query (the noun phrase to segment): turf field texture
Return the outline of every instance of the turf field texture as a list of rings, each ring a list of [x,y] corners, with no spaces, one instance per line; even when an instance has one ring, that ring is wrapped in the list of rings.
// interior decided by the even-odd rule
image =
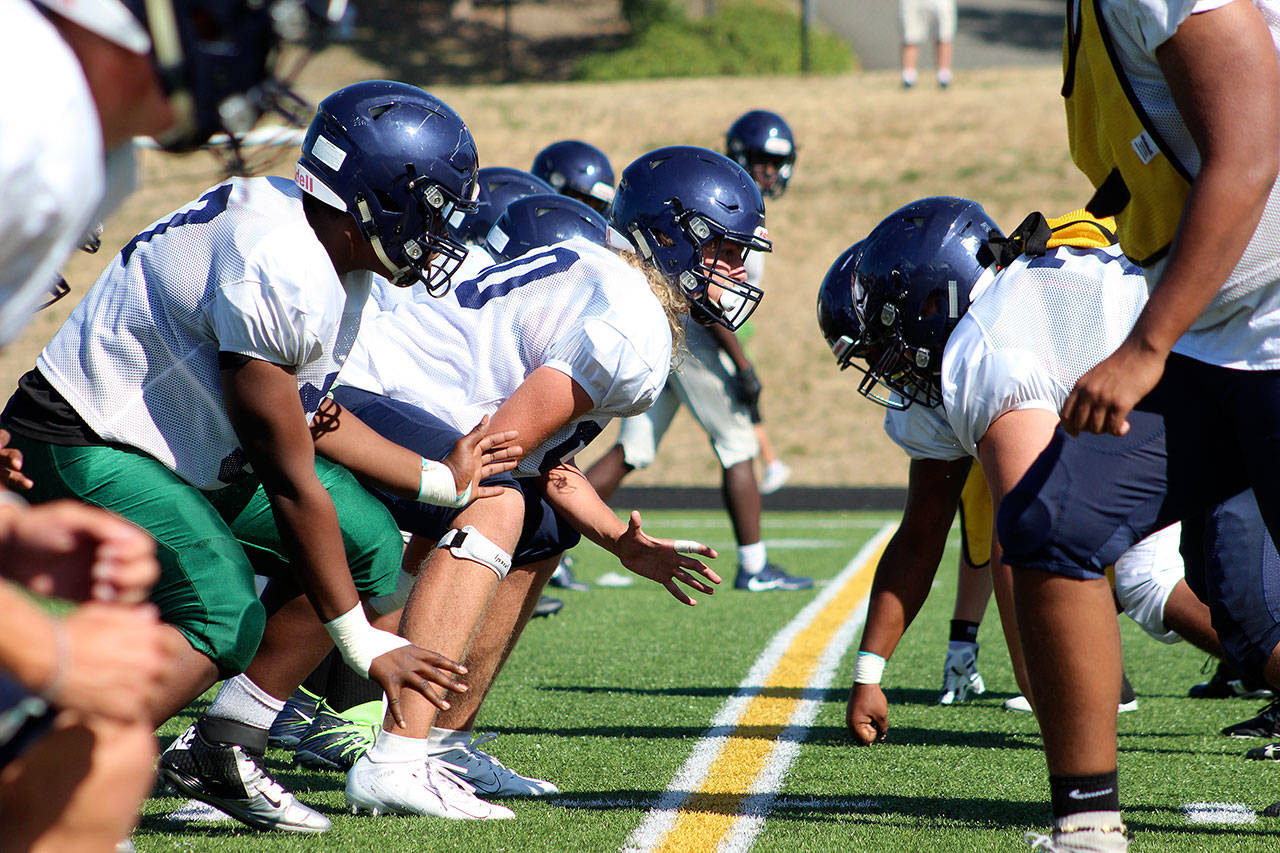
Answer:
[[[791,484],[903,485],[907,459],[882,434],[883,410],[856,396],[856,372],[840,373],[818,332],[814,307],[818,285],[834,258],[894,208],[918,197],[937,194],[965,195],[982,201],[998,223],[1010,230],[1032,209],[1059,212],[1081,205],[1090,194],[1085,179],[1069,162],[1058,71],[1041,68],[962,72],[946,93],[928,85],[903,93],[895,73],[853,74],[830,77],[723,78],[590,84],[538,84],[432,87],[470,123],[484,165],[528,166],[539,149],[562,137],[582,138],[606,150],[618,172],[637,155],[659,146],[684,142],[722,148],[726,128],[744,110],[766,106],[784,114],[799,140],[796,173],[785,196],[768,202],[768,226],[776,248],[767,265],[764,300],[752,322],[755,332],[747,346],[764,386],[762,404],[772,441],[795,472]],[[140,160],[140,188],[108,223],[100,254],[75,254],[66,273],[73,294],[36,317],[27,333],[0,355],[0,393],[4,399],[73,306],[119,249],[136,233],[198,195],[221,178],[215,159],[205,152],[175,157],[146,152]],[[653,466],[627,479],[633,485],[714,485],[719,471],[703,435],[682,411]],[[370,77],[411,75],[401,56],[381,58],[340,44],[315,56],[299,81],[304,94],[315,100],[341,85]],[[253,151],[254,163],[291,177],[296,148]],[[580,456],[585,464],[610,446],[611,430]]]
[[[771,557],[791,571],[820,579],[812,592],[749,593],[723,589],[689,609],[643,578],[622,589],[598,585],[621,568],[593,545],[576,549],[576,573],[594,586],[590,592],[559,591],[567,606],[558,616],[532,622],[483,711],[476,730],[501,735],[487,747],[510,767],[557,782],[563,794],[544,800],[510,800],[516,820],[480,823],[397,817],[351,817],[343,812],[342,775],[290,769],[287,753],[270,750],[267,766],[284,784],[334,819],[331,833],[307,838],[250,832],[233,823],[184,824],[168,816],[185,802],[168,795],[149,800],[135,842],[142,851],[358,850],[363,851],[596,850],[917,851],[1018,850],[1025,830],[1045,830],[1049,821],[1045,770],[1034,720],[1000,708],[1015,689],[993,604],[981,632],[980,668],[989,692],[964,706],[935,706],[954,593],[957,553],[955,535],[929,601],[886,670],[891,730],[887,744],[855,749],[844,734],[844,706],[870,565],[895,519],[892,515],[771,513],[764,520]],[[1162,646],[1122,619],[1126,666],[1139,695],[1139,710],[1120,716],[1120,780],[1126,816],[1141,851],[1265,851],[1280,845],[1280,823],[1254,814],[1280,796],[1280,766],[1242,758],[1251,741],[1222,738],[1218,728],[1254,714],[1259,702],[1185,699],[1186,688],[1202,678],[1203,655],[1185,645]],[[732,537],[723,513],[645,512],[645,527],[656,535],[703,538],[722,551],[719,569],[732,586]],[[190,722],[185,714],[161,728],[165,743]]]

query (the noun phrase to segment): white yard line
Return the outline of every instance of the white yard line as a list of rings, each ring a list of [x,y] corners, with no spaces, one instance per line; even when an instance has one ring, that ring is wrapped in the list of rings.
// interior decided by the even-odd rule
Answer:
[[[674,824],[681,808],[693,792],[703,786],[709,769],[733,732],[746,706],[758,695],[779,661],[797,637],[826,605],[884,544],[896,529],[896,523],[880,523],[878,532],[865,544],[826,588],[771,639],[735,692],[715,714],[708,729],[658,801],[627,840],[624,849],[630,851],[648,851],[657,846]],[[792,717],[791,725],[783,734],[765,770],[760,776],[753,793],[775,796],[800,740],[793,729],[799,725],[802,731],[811,723],[818,706],[817,700],[805,699]],[[833,639],[824,653],[819,669],[825,676],[815,674],[814,681],[822,677],[831,678],[841,656],[834,651],[841,644]],[[865,603],[836,634],[846,649],[865,615]],[[758,831],[743,829],[748,845]],[[740,835],[735,826],[734,838]]]

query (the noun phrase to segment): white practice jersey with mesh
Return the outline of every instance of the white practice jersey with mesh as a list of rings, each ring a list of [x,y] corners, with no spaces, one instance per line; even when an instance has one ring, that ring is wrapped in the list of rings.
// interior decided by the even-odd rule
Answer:
[[[593,440],[612,417],[630,416],[648,409],[663,387],[670,366],[671,340],[665,314],[642,274],[611,251],[578,237],[490,268],[469,281],[456,282],[447,297],[389,302],[390,310],[367,311],[356,346],[341,375],[340,382],[417,405],[465,432],[500,406],[535,369],[546,365],[569,375],[588,393],[595,405],[586,415],[558,431],[538,448],[528,448],[515,473],[528,477],[550,469]],[[375,283],[372,302],[378,303],[387,284]]]
[[[930,407],[918,404],[913,404],[905,409],[887,409],[884,421],[885,433],[914,460],[922,459],[949,460],[961,459],[968,455],[966,451],[959,443],[942,407]],[[894,397],[900,399],[895,392]]]
[[[966,452],[976,456],[976,446],[993,422],[1006,412],[1036,408],[1057,413],[1078,378],[1116,349],[1131,329],[1148,296],[1142,272],[1125,258],[1115,246],[1106,249],[1059,247],[1038,258],[1021,257],[1000,273],[970,308],[947,341],[942,365],[943,404],[955,436]]]
[[[234,178],[212,188],[200,198],[154,224],[133,239],[111,263],[37,359],[38,368],[92,429],[107,441],[132,446],[158,459],[184,480],[202,489],[214,489],[240,478],[248,467],[224,406],[219,373],[219,351],[237,353],[277,364],[295,373],[303,410],[311,418],[354,342],[372,274],[356,271],[340,278],[302,213],[301,193],[291,181],[278,178]]]
[[[1242,257],[1214,299],[1174,347],[1174,351],[1205,362],[1238,369],[1280,369],[1280,180],[1273,185],[1260,221]],[[1182,118],[1156,58],[1156,51],[1189,16],[1222,7],[1232,0],[1101,0],[1098,9],[1107,22],[1118,60],[1127,73],[1133,91],[1156,130],[1194,174],[1200,172],[1200,153]],[[1280,0],[1251,0],[1261,12],[1280,54]],[[1163,262],[1147,270],[1147,277],[1154,287],[1163,269]]]

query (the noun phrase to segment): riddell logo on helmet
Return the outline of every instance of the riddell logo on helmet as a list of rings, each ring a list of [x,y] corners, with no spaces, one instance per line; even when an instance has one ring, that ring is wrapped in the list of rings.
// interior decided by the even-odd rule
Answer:
[[[295,169],[295,181],[301,189],[309,193],[315,193],[313,177],[299,165]]]

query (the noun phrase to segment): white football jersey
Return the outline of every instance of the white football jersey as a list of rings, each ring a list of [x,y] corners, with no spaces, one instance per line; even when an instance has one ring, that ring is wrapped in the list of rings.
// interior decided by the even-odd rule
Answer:
[[[942,370],[943,405],[958,442],[971,455],[976,456],[978,443],[996,418],[1010,411],[1037,408],[1057,413],[1079,377],[1114,351],[1129,333],[1148,296],[1143,274],[1114,246],[1107,249],[1059,247],[1038,258],[1020,257],[994,279],[961,319],[945,346]]]
[[[1207,363],[1237,369],[1280,369],[1280,180],[1273,185],[1260,221],[1244,253],[1215,298],[1172,349],[1176,352]],[[1231,0],[1099,0],[1098,9],[1107,24],[1118,62],[1124,68],[1134,92],[1162,139],[1197,174],[1201,162],[1197,147],[1179,112],[1156,58],[1156,51],[1188,17],[1226,5]],[[1262,14],[1280,54],[1280,0],[1251,0]],[[1146,271],[1153,287],[1163,269],[1163,261]]]
[[[0,0],[0,77],[7,82],[0,88],[0,240],[0,345],[10,342],[48,295],[59,270],[93,222],[94,214],[105,192],[104,151],[97,111],[78,59],[53,26],[30,0]]]
[[[135,236],[111,263],[37,359],[38,369],[97,434],[107,441],[131,446],[153,456],[197,488],[216,489],[239,478],[248,466],[224,407],[219,371],[219,352],[239,353],[293,370],[304,409],[309,419],[332,384],[355,339],[372,274],[358,271],[341,277],[304,217],[300,191],[290,179],[273,178],[232,178]]]
[[[461,431],[469,431],[485,414],[492,414],[537,367],[549,366],[570,376],[589,394],[595,405],[589,413],[558,431],[539,448],[527,448],[516,474],[531,477],[568,459],[598,435],[610,418],[634,415],[650,407],[663,386],[670,366],[671,339],[665,314],[642,274],[611,251],[578,237],[489,268],[469,281],[457,282],[446,297],[397,302],[388,310],[367,314],[356,345],[340,377],[341,383],[408,402],[434,414]]]
[[[930,407],[916,403],[903,410],[887,409],[884,422],[885,433],[914,460],[929,459],[950,461],[963,458],[969,454],[959,443],[942,406]],[[899,398],[895,391],[893,398]]]

